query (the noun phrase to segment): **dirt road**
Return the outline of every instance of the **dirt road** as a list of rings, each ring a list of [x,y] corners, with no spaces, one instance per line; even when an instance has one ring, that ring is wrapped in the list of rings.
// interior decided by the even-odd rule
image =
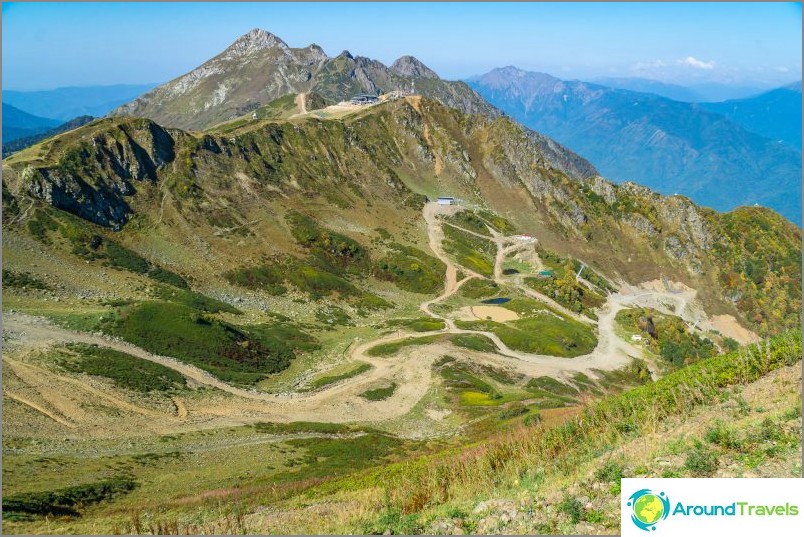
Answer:
[[[71,429],[81,422],[70,414],[83,415],[59,390],[81,390],[111,406],[162,424],[167,429],[183,425],[210,427],[218,425],[259,421],[381,422],[405,415],[420,401],[432,384],[432,362],[443,354],[461,352],[476,362],[504,366],[529,376],[566,377],[578,371],[595,377],[593,369],[610,370],[621,367],[641,354],[641,350],[616,336],[614,326],[615,314],[625,307],[640,305],[666,311],[689,319],[703,311],[690,306],[696,291],[672,292],[649,286],[624,286],[622,291],[608,296],[606,304],[598,311],[599,320],[595,322],[570,312],[550,299],[527,288],[517,276],[505,277],[501,268],[505,258],[524,246],[516,238],[504,236],[493,230],[488,238],[496,244],[494,279],[500,284],[518,287],[522,292],[586,323],[597,324],[598,345],[589,354],[571,359],[518,352],[507,347],[496,334],[458,329],[452,319],[431,311],[430,307],[449,298],[467,281],[482,276],[464,267],[458,267],[443,250],[444,234],[438,216],[453,214],[461,208],[428,203],[423,210],[431,250],[446,266],[444,291],[438,297],[421,303],[420,309],[431,317],[444,320],[447,327],[441,331],[390,335],[354,346],[351,351],[350,360],[368,363],[372,368],[362,374],[328,386],[317,392],[271,394],[232,386],[201,369],[170,357],[157,355],[125,342],[102,335],[80,332],[59,327],[45,319],[18,313],[7,313],[3,315],[4,364],[20,378],[28,392],[4,390],[4,395]],[[69,342],[75,342],[106,347],[162,365],[180,373],[193,384],[219,390],[205,400],[196,398],[174,399],[170,415],[141,407],[81,381],[19,359],[26,354]],[[366,352],[374,346],[408,337],[416,338],[439,334],[456,334],[479,333],[489,338],[498,349],[496,354],[458,350],[445,341],[426,345],[405,347],[393,357],[372,357]],[[358,396],[367,388],[394,381],[398,388],[388,400],[370,401]],[[457,281],[458,268],[468,276]]]

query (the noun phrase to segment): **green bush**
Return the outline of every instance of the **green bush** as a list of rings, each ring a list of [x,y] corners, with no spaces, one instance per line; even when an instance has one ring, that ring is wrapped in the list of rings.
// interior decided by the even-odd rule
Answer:
[[[587,326],[572,319],[564,318],[560,319],[551,314],[539,314],[534,317],[521,319],[505,324],[486,320],[482,321],[456,321],[456,326],[462,329],[471,330],[490,331],[497,335],[509,348],[521,351],[561,357],[573,357],[587,354],[595,348],[597,340],[591,329]]]
[[[407,291],[426,294],[434,293],[440,291],[444,285],[444,277],[446,266],[438,259],[418,249],[394,243],[386,255],[373,264],[373,274],[380,280],[391,281],[400,288]]]
[[[736,430],[728,426],[721,421],[717,421],[714,426],[707,431],[705,435],[706,440],[712,443],[727,449],[735,449],[739,448],[741,444],[738,438]]]
[[[94,483],[85,484],[49,491],[39,492],[21,493],[10,495],[3,495],[2,501],[3,517],[8,519],[21,518],[20,515],[59,516],[79,516],[80,510],[89,505],[112,499],[135,489],[139,484],[132,479],[124,477],[118,477]]]
[[[158,266],[150,269],[148,273],[148,277],[156,281],[168,284],[181,289],[189,290],[189,285],[183,277],[169,270]]]
[[[444,320],[430,317],[419,317],[421,318],[409,319],[396,319],[385,322],[385,325],[390,328],[403,327],[416,332],[425,332],[443,330],[446,326]]]
[[[303,247],[310,249],[312,255],[322,263],[324,268],[329,269],[335,267],[358,273],[362,273],[368,268],[369,256],[365,248],[358,242],[350,238],[322,227],[313,218],[291,210],[285,217],[293,236]]]
[[[263,265],[265,266],[235,269],[224,273],[223,276],[229,283],[250,289],[256,289],[263,290],[271,295],[277,296],[285,294],[287,289],[283,284],[285,280],[284,272],[280,266],[274,265]]]
[[[396,391],[397,385],[394,381],[390,386],[386,387],[367,390],[363,392],[359,395],[365,399],[372,401],[377,401],[384,400],[390,397]]]
[[[565,495],[557,506],[558,511],[567,514],[572,524],[577,524],[584,519],[585,510],[582,502],[576,498],[569,495]]]
[[[25,272],[16,272],[2,268],[2,281],[3,287],[10,287],[40,289],[47,289],[51,288],[47,284]]]
[[[122,311],[118,319],[112,321],[108,328],[111,333],[154,353],[175,357],[204,369],[224,380],[245,384],[251,384],[259,381],[267,375],[287,368],[295,355],[293,349],[294,342],[288,340],[288,330],[309,345],[312,338],[297,330],[271,326],[255,326],[240,328],[207,316],[195,309],[179,304],[159,302],[146,302]]]
[[[135,252],[117,244],[111,241],[105,241],[105,250],[104,252],[110,266],[121,268],[137,273],[143,274],[147,273],[149,269],[149,265],[147,261]]]
[[[79,344],[69,345],[70,350],[77,352],[79,356],[70,356],[60,361],[60,365],[69,371],[110,378],[116,386],[141,392],[160,391],[165,391],[186,386],[186,380],[181,374],[167,367],[111,349]]]
[[[310,389],[318,389],[324,386],[349,378],[359,375],[371,369],[372,366],[363,362],[358,362],[354,368],[339,374],[323,376],[313,380],[310,384]]]
[[[498,413],[498,418],[501,420],[506,420],[521,416],[528,413],[529,409],[521,403],[515,403],[506,408],[502,410]]]
[[[187,290],[170,288],[162,286],[156,286],[153,292],[154,296],[160,299],[184,305],[199,310],[211,313],[223,312],[237,314],[242,314],[241,311],[226,303],[199,293]]]
[[[689,451],[684,466],[690,473],[694,477],[708,477],[713,475],[718,469],[718,455],[705,445],[698,441],[696,441],[693,447]]]
[[[458,263],[464,267],[489,277],[493,275],[494,265],[494,257],[496,253],[496,248],[493,241],[484,239],[468,234],[449,226],[442,226],[445,239],[443,243],[444,250],[455,257]]]
[[[481,334],[456,334],[451,336],[450,341],[457,346],[481,352],[495,352],[498,350],[494,342],[487,337]]]
[[[474,278],[468,281],[460,287],[460,294],[468,298],[479,299],[496,296],[499,293],[500,289],[497,283],[487,279]]]
[[[408,346],[415,346],[426,345],[437,341],[443,337],[437,333],[436,335],[417,337],[410,337],[387,343],[375,345],[365,352],[370,356],[390,356],[395,354],[401,349]]]
[[[491,236],[485,221],[472,211],[465,210],[444,218],[445,222],[482,235]]]

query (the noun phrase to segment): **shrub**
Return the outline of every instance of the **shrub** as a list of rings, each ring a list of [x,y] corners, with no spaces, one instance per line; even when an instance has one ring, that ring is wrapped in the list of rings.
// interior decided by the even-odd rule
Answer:
[[[373,274],[380,280],[391,281],[400,288],[407,291],[426,294],[434,293],[440,291],[444,285],[444,277],[446,266],[438,259],[425,253],[419,249],[394,243],[386,255],[373,264]]]
[[[696,441],[693,447],[689,451],[684,466],[690,473],[694,477],[708,477],[713,475],[718,469],[718,457],[716,453],[699,441]]]
[[[139,484],[132,479],[123,477],[118,477],[94,483],[85,484],[49,491],[40,492],[20,493],[8,496],[4,495],[2,499],[3,518],[18,518],[20,514],[36,515],[79,516],[79,510],[89,505],[112,499],[117,496],[134,490]]]
[[[570,520],[574,525],[584,519],[585,510],[581,501],[576,498],[566,494],[557,506],[558,511],[567,514]]]
[[[390,386],[379,388],[367,390],[363,392],[359,395],[365,399],[373,401],[378,401],[386,399],[390,397],[396,391],[397,385],[394,381]]]
[[[122,312],[121,316],[108,327],[111,332],[136,345],[158,354],[170,356],[189,362],[225,380],[246,384],[257,382],[269,374],[284,370],[295,356],[292,342],[287,341],[287,334],[277,335],[275,327],[255,326],[240,328],[221,321],[200,316],[198,310],[179,304],[156,302],[145,302]],[[313,339],[297,330],[292,330],[290,334],[309,342]]]
[[[61,367],[73,372],[81,372],[91,375],[101,376],[111,379],[116,386],[142,392],[159,391],[165,391],[173,388],[186,386],[186,380],[181,374],[167,367],[111,349],[94,346],[75,344],[68,347],[72,350],[78,352],[79,356],[66,358],[60,362]]]
[[[4,287],[30,288],[37,289],[47,289],[51,288],[47,284],[25,272],[16,272],[2,268],[2,283]]]

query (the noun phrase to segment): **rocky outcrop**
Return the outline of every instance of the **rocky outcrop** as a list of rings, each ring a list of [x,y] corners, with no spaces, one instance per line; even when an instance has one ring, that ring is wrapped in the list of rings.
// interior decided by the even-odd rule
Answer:
[[[406,55],[399,58],[390,66],[390,70],[395,73],[404,77],[438,79],[438,75],[415,57]]]

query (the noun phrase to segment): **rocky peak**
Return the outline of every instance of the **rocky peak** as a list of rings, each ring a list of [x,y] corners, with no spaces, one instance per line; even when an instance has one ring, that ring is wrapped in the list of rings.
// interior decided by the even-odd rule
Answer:
[[[232,43],[222,54],[225,59],[247,56],[259,51],[275,48],[279,49],[283,51],[287,51],[288,47],[286,43],[276,36],[262,29],[255,28],[242,36]]]
[[[439,79],[438,75],[419,60],[412,56],[407,55],[399,58],[389,67],[391,71],[402,76],[411,77]]]

